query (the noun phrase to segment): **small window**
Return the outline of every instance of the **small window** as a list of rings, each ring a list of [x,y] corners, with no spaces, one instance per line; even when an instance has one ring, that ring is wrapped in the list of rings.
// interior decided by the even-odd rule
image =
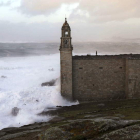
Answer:
[[[79,69],[83,69],[81,66]]]
[[[122,69],[122,67],[119,68]]]
[[[103,69],[103,67],[99,67],[99,69]]]

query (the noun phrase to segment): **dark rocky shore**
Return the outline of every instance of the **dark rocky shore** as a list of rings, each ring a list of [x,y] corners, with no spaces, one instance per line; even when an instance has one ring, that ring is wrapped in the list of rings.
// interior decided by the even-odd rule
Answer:
[[[36,123],[18,128],[7,128],[0,131],[0,140],[140,140],[140,98],[135,100],[123,100],[117,101],[95,102],[87,102],[72,106],[68,107],[56,107],[59,108],[55,110],[51,110],[47,112],[43,112],[38,115],[50,115],[54,116],[53,119],[48,122],[44,123]]]

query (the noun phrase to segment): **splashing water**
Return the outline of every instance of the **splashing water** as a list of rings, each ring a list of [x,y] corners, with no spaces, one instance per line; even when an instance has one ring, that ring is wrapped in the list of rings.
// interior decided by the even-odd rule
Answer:
[[[62,98],[60,93],[59,82],[57,82],[56,86],[53,86],[41,87],[41,83],[52,81],[50,80],[59,78],[60,74],[60,58],[59,54],[53,54],[55,55],[41,56],[19,57],[13,57],[1,58],[0,61],[0,116],[0,129],[2,129],[8,127],[18,127],[36,122],[44,122],[49,120],[53,117],[49,116],[42,116],[36,115],[40,113],[45,109],[51,107],[55,107],[58,105],[65,106],[69,106],[73,104],[78,104],[78,102],[71,103]],[[14,107],[18,107],[19,111],[16,116],[13,116],[11,112]]]

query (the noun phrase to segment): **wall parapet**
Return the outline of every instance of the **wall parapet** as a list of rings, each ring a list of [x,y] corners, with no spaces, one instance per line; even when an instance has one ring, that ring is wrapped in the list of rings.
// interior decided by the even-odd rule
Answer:
[[[100,59],[98,60],[103,59],[130,59],[134,60],[132,59],[136,60],[140,60],[140,54],[127,54],[113,55],[92,55],[86,54],[88,55],[78,55],[72,56],[72,59],[75,60],[95,60],[93,59],[97,60]]]

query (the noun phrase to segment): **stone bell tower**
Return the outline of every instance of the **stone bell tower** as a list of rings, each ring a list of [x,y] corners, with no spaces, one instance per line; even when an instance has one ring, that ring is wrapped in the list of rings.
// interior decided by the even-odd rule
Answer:
[[[72,91],[72,52],[73,48],[71,42],[72,38],[71,37],[71,29],[68,23],[66,18],[65,17],[65,22],[62,27],[62,33],[60,49],[60,56],[61,78],[61,95],[67,99],[69,100],[73,100]]]

